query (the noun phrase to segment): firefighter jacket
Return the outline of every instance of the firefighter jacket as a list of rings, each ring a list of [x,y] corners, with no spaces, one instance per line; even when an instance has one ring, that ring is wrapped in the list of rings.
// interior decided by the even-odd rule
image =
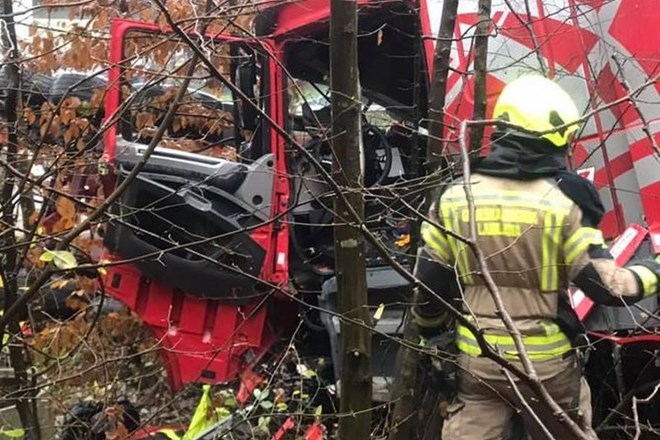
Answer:
[[[572,349],[570,338],[558,324],[557,318],[562,304],[569,304],[567,290],[571,281],[597,303],[612,306],[630,304],[658,290],[658,265],[650,261],[621,268],[617,266],[610,254],[598,226],[604,210],[596,191],[590,182],[564,169],[561,157],[532,149],[520,142],[500,138],[490,156],[475,164],[470,180],[474,209],[471,213],[464,188],[465,180],[459,177],[444,185],[433,201],[427,220],[422,223],[421,235],[424,243],[416,269],[417,275],[432,291],[450,301],[455,290],[464,315],[482,329],[486,341],[507,357],[515,359],[517,354],[513,340],[500,317],[492,295],[480,274],[480,265],[470,247],[461,237],[470,238],[472,220],[476,230],[476,244],[482,250],[488,270],[498,288],[504,307],[517,324],[531,360],[542,360],[564,355]],[[413,313],[419,325],[430,327],[439,325],[444,309],[435,296],[426,291],[419,291]],[[456,340],[459,351],[478,357],[481,351],[472,332],[458,324]]]

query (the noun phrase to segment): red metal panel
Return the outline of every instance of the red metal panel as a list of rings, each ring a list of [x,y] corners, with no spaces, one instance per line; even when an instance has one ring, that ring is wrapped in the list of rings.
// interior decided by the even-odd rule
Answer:
[[[610,35],[634,57],[649,78],[657,77],[659,64],[658,55],[658,47],[660,47],[660,33],[658,29],[658,23],[660,23],[660,8],[657,0],[627,0],[618,2],[619,6],[613,21],[608,30]],[[656,81],[654,85],[656,90],[660,93],[660,82]]]
[[[188,332],[195,334],[203,334],[205,329],[205,314],[210,305],[208,301],[201,299],[187,297],[182,303],[180,308],[181,312],[179,319],[179,331]],[[178,295],[186,295],[182,292],[177,292]]]
[[[163,284],[142,279],[139,270],[135,266],[129,264],[110,267],[105,277],[106,291],[117,299],[131,301],[132,307],[148,327],[160,344],[162,358],[167,371],[171,387],[176,391],[188,383],[198,382],[219,383],[233,379],[245,361],[244,357],[249,351],[253,351],[248,360],[255,358],[273,342],[275,335],[265,338],[267,309],[264,305],[238,306],[190,296]]]
[[[582,29],[575,25],[568,22],[555,19],[549,16],[541,18],[535,17],[530,17],[525,14],[517,14],[518,18],[513,14],[507,14],[503,24],[499,30],[506,37],[527,47],[531,50],[535,49],[534,42],[527,27],[521,25],[520,20],[526,23],[531,23],[535,39],[548,63],[549,67],[557,64],[567,71],[573,73],[583,64],[585,55],[589,53],[598,41],[598,36],[586,29]]]

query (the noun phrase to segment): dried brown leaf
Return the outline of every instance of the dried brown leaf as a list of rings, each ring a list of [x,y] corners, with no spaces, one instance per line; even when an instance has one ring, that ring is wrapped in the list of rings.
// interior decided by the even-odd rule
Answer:
[[[55,138],[59,138],[61,135],[61,130],[60,119],[58,115],[55,115],[51,123],[50,128],[50,134],[54,136]]]
[[[61,289],[68,285],[70,283],[74,281],[73,279],[69,278],[62,278],[54,281],[50,283],[50,288],[55,289]]]
[[[139,131],[145,128],[153,127],[155,124],[154,115],[149,112],[141,112],[136,115],[136,126]]]
[[[63,109],[71,109],[76,110],[81,107],[82,103],[82,102],[78,97],[72,96],[68,96],[70,97],[65,98],[62,103],[60,108]]]
[[[42,269],[45,267],[46,263],[40,259],[41,255],[43,254],[44,250],[41,246],[34,246],[29,249],[26,257],[31,266],[37,269]]]
[[[23,112],[23,116],[27,122],[28,125],[31,126],[36,122],[37,118],[36,114],[35,113],[31,108],[27,107],[28,108],[25,108]]]
[[[76,213],[76,209],[75,204],[71,199],[61,196],[56,199],[56,211],[60,216],[68,218],[75,218]]]
[[[90,103],[91,108],[96,109],[103,107],[104,103],[105,95],[105,90],[103,89],[95,89],[91,98]]]
[[[72,124],[66,129],[63,136],[65,144],[69,145],[73,139],[77,137],[78,132],[78,128],[76,125]]]
[[[88,305],[88,302],[74,292],[70,296],[65,299],[65,305],[71,309],[76,311],[85,309]]]
[[[60,120],[63,124],[68,125],[76,116],[76,111],[72,109],[61,109],[60,112]]]
[[[182,128],[182,124],[181,117],[175,117],[173,121],[172,122],[172,129],[174,133],[178,132]]]
[[[97,289],[97,282],[95,279],[83,276],[79,276],[78,279],[81,291],[83,293],[88,296],[92,296],[96,293]],[[89,248],[87,251],[90,252]]]

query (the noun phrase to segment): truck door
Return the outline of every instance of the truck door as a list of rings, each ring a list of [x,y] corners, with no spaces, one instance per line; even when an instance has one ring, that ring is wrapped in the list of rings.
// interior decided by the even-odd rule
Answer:
[[[107,290],[137,312],[165,346],[178,348],[166,355],[173,388],[195,381],[218,382],[228,380],[242,368],[244,360],[264,351],[276,332],[265,327],[266,316],[265,297],[279,288],[286,280],[288,231],[277,220],[286,200],[288,189],[282,141],[273,126],[281,122],[277,66],[270,56],[268,40],[251,41],[226,35],[201,36],[193,33],[190,42],[155,25],[120,20],[113,23],[110,58],[109,91],[106,101],[107,130],[104,140],[104,162],[109,169],[113,188],[125,188],[113,207],[104,238],[109,260],[116,262],[106,279]],[[204,55],[192,66],[194,46]],[[169,110],[175,108],[173,118],[167,122]]]

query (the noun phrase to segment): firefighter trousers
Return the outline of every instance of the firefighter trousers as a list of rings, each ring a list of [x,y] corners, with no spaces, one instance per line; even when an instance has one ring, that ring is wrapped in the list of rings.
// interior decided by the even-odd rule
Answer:
[[[458,358],[458,392],[456,397],[447,409],[447,415],[442,432],[442,440],[498,440],[505,439],[511,427],[513,417],[517,412],[522,416],[526,430],[533,440],[548,438],[539,424],[539,419],[556,440],[574,438],[564,425],[539,400],[533,391],[516,379],[515,386],[537,418],[526,409],[516,391],[497,364],[488,359],[461,354]],[[588,438],[597,440],[597,436],[591,427],[591,397],[588,384],[581,374],[581,370],[577,357],[572,355],[566,358],[558,358],[534,363],[537,374],[552,397],[586,433]]]

